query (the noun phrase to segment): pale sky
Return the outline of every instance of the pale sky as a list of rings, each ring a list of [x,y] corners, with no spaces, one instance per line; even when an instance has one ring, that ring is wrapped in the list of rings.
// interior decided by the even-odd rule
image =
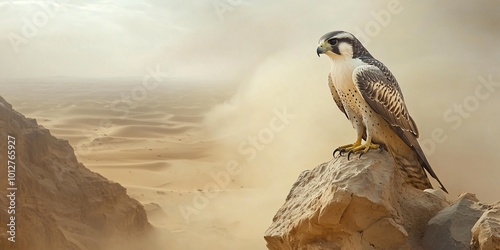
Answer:
[[[459,42],[465,32],[473,31],[466,40],[474,43],[463,44],[465,50],[477,50],[478,55],[488,51],[477,43],[479,33],[485,35],[499,26],[496,4],[480,5],[478,0],[471,4],[461,1],[452,7],[430,1],[413,2],[408,0],[392,1],[381,1],[375,4],[364,1],[318,1],[314,3],[285,1],[211,0],[162,1],[156,0],[86,1],[52,0],[10,0],[0,2],[0,48],[2,52],[0,79],[60,76],[79,77],[115,77],[142,76],[147,69],[158,65],[175,76],[199,78],[230,78],[247,72],[272,54],[300,44],[304,50],[314,51],[317,40],[321,35],[331,30],[344,29],[354,32],[358,28],[362,31],[373,20],[382,28],[373,39],[382,42],[397,41],[412,35],[424,42],[424,47],[443,46],[447,49],[441,36],[448,34],[449,41]],[[387,24],[376,19],[373,14],[384,10],[389,11],[389,4],[394,4],[397,13],[392,13]],[[443,32],[436,37],[437,31]]]

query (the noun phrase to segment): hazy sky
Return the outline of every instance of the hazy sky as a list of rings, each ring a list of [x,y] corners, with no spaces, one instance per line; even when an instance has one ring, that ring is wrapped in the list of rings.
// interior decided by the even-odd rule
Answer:
[[[363,1],[317,1],[313,5],[307,2],[226,0],[155,1],[151,0],[92,1],[44,0],[35,1],[9,0],[0,2],[0,48],[2,52],[0,79],[26,77],[67,76],[96,77],[123,76],[142,76],[148,68],[158,65],[175,76],[205,78],[215,76],[222,78],[248,73],[255,64],[266,57],[292,46],[300,44],[312,52],[319,36],[333,29],[346,29],[352,31],[369,29],[374,40],[389,41],[394,47],[404,38],[411,36],[426,48],[442,48],[441,54],[450,53],[445,42],[474,42],[462,44],[466,50],[476,49],[478,57],[487,50],[474,41],[487,39],[492,37],[478,37],[479,32],[498,29],[495,3],[481,6],[480,1],[469,3],[461,1],[453,6],[427,1],[381,1],[374,3]],[[387,36],[391,26],[397,26],[399,31]],[[382,15],[381,11],[389,11],[390,17]],[[460,36],[464,30],[471,33]],[[369,26],[375,20],[376,25]]]
[[[44,0],[34,1],[10,0],[0,2],[0,46],[2,53],[0,60],[2,68],[0,79],[26,77],[67,76],[96,77],[123,76],[142,76],[147,69],[156,65],[166,68],[174,75],[189,76],[196,75],[202,79],[215,75],[221,78],[247,73],[256,63],[265,57],[300,43],[312,52],[319,36],[333,29],[365,29],[370,22],[375,20],[381,28],[392,24],[393,15],[389,16],[391,22],[378,22],[370,11],[388,10],[388,1],[373,3],[354,1],[335,2],[329,1],[317,1],[312,5],[306,2],[225,0],[150,1],[146,0],[95,1]],[[397,22],[401,22],[411,9],[421,8],[411,1],[395,1],[396,16],[403,12]],[[442,9],[438,11],[426,10],[429,16],[424,18],[432,18],[436,15],[449,15]],[[478,12],[483,10],[472,10],[462,6],[462,11]],[[437,42],[431,36],[427,42]],[[468,26],[475,21],[467,19]],[[446,31],[458,28],[450,26]],[[373,34],[379,35],[375,27]],[[427,25],[428,21],[420,20]]]
[[[273,49],[271,47],[258,51],[251,48],[259,45],[259,41],[268,39],[263,37],[262,25],[278,26],[268,28],[276,31],[280,23],[265,23],[255,18],[261,15],[270,15],[269,9],[275,7],[252,1],[232,1],[233,6],[221,1],[202,1],[198,0],[182,1],[85,1],[51,0],[31,1],[11,0],[11,4],[6,1],[0,3],[0,14],[2,21],[0,25],[0,46],[3,55],[0,61],[3,69],[1,78],[61,76],[107,77],[112,76],[142,76],[146,69],[159,64],[163,68],[167,68],[175,75],[181,74],[189,76],[191,72],[206,73],[218,70],[220,74],[232,74],[223,70],[229,65],[234,65],[236,59],[242,63]],[[249,32],[256,34],[259,28],[261,34],[255,37],[249,37]],[[244,55],[238,58],[236,54]]]

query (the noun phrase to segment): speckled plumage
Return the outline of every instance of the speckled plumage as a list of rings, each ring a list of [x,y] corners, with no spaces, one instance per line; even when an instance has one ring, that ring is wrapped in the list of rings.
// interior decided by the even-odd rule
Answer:
[[[419,133],[415,123],[407,110],[402,92],[396,79],[386,66],[372,56],[352,34],[341,31],[336,31],[324,35],[320,40],[320,44],[317,50],[317,54],[327,54],[332,60],[332,67],[328,79],[328,84],[335,103],[351,122],[357,133],[358,138],[362,138],[368,141],[381,146],[390,152],[401,167],[402,172],[406,177],[408,183],[420,189],[433,188],[424,170],[424,169],[440,183],[442,189],[446,191],[427,160],[417,140]]]

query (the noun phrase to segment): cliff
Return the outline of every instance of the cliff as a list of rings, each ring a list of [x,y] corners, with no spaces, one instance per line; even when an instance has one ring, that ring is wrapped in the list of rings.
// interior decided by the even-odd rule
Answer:
[[[36,120],[27,118],[14,110],[10,104],[0,97],[0,153],[1,157],[0,170],[0,249],[51,249],[110,249],[112,245],[118,249],[126,249],[138,236],[146,234],[151,228],[144,209],[141,204],[127,195],[125,188],[89,170],[77,161],[73,149],[66,141],[55,138],[48,130],[37,124]]]

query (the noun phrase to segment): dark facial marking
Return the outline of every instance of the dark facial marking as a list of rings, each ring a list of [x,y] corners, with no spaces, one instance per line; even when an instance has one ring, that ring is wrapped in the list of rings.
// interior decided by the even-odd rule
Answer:
[[[353,58],[358,58],[362,57],[367,58],[373,58],[371,55],[364,47],[355,37],[354,40],[353,40],[349,38],[335,38],[335,36],[339,34],[344,33],[343,31],[335,31],[327,33],[320,38],[320,41],[328,41],[329,43],[332,47],[332,52],[333,52],[339,55],[341,54],[338,48],[338,45],[342,42],[346,42],[350,44],[352,46],[353,50]],[[329,41],[332,39],[337,39],[337,43],[334,45]]]
[[[353,41],[353,40],[349,38],[331,38],[333,39],[329,39],[328,42],[331,46],[332,44],[332,52],[337,53],[335,54],[341,55],[338,45],[343,42],[350,44],[352,47]]]
[[[328,43],[332,46],[334,46],[338,45],[338,39],[334,38],[330,39],[329,38]]]

